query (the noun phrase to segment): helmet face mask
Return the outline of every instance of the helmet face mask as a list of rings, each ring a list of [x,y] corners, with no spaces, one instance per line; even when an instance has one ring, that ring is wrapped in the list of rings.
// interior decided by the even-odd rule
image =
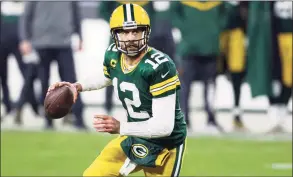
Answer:
[[[121,5],[114,10],[111,16],[110,21],[111,35],[115,42],[117,49],[123,53],[130,57],[134,57],[138,55],[142,52],[147,48],[150,32],[150,20],[148,15],[146,11],[140,6],[136,4],[130,4],[125,4]]]
[[[110,32],[112,32],[112,36],[115,41],[116,46],[118,50],[127,55],[131,57],[134,57],[138,55],[147,47],[149,36],[149,30],[147,26],[141,26],[137,27],[118,29],[114,29]],[[138,35],[137,38],[132,40],[123,39],[123,34],[128,32],[129,31],[135,31],[139,33],[139,37]]]

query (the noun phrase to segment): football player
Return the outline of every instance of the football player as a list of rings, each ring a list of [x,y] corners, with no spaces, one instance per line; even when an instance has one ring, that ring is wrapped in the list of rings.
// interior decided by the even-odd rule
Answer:
[[[245,77],[246,67],[246,29],[248,5],[248,2],[236,2],[232,1],[234,2],[230,2],[231,5],[228,13],[226,18],[225,30],[223,34],[222,32],[221,39],[221,50],[224,60],[225,60],[226,68],[229,74],[228,75],[231,81],[234,95],[234,100],[232,113],[234,120],[233,119],[235,131],[247,131],[242,121],[242,114],[243,112],[240,105],[241,86],[244,81]]]
[[[48,93],[55,88],[64,85],[70,86],[76,98],[79,92],[101,89],[112,84],[116,93],[128,115],[126,120],[117,119],[108,115],[94,115],[94,127],[99,132],[107,132],[113,134],[119,134],[119,136],[113,140],[103,149],[99,155],[85,171],[83,176],[125,176],[132,172],[143,170],[146,176],[179,176],[185,147],[186,131],[186,124],[179,105],[179,95],[180,83],[175,65],[169,56],[149,46],[148,41],[150,33],[150,20],[148,14],[141,6],[134,4],[123,4],[116,8],[112,14],[110,20],[111,33],[115,43],[111,44],[105,52],[104,65],[104,76],[97,76],[92,80],[74,83],[60,82],[54,84],[48,89]]]
[[[222,22],[223,17],[226,16],[226,3],[218,1],[217,2],[211,1],[177,1],[171,3],[170,11],[173,12],[172,21],[174,27],[180,29],[182,39],[178,45],[177,50],[178,55],[182,58],[180,69],[180,75],[182,83],[181,102],[182,109],[185,115],[188,128],[192,131],[189,100],[192,95],[190,95],[192,88],[192,83],[195,81],[201,81],[203,84],[204,91],[203,89],[204,108],[207,118],[207,125],[205,129],[205,133],[219,133],[225,130],[217,123],[215,104],[216,83],[217,65],[217,59],[220,53],[219,37],[223,27]]]
[[[171,22],[170,22],[168,14],[165,14],[167,10],[163,11],[158,11],[156,7],[158,6],[162,7],[162,4],[156,5],[156,2],[145,0],[143,1],[138,1],[132,2],[139,5],[144,8],[149,15],[149,17],[152,22],[152,35],[150,36],[149,43],[152,46],[168,55],[173,59],[174,59],[175,44],[173,39]],[[99,6],[99,17],[107,21],[108,21],[114,9],[120,5],[124,4],[131,3],[131,1],[124,1],[119,0],[115,1],[102,1]],[[105,108],[108,113],[111,113],[113,106],[113,94],[114,90],[112,85],[106,88],[105,104]],[[111,37],[110,44],[114,42]]]
[[[282,126],[288,113],[288,109],[287,107],[289,100],[292,95],[292,34],[293,30],[292,23],[293,20],[292,15],[292,1],[281,1],[279,2],[272,2],[271,7],[271,12],[273,17],[274,29],[274,34],[277,45],[275,45],[275,56],[272,62],[272,79],[271,83],[272,89],[272,93],[269,97],[270,106],[268,110],[268,116],[278,121],[276,125],[271,131],[284,131]]]

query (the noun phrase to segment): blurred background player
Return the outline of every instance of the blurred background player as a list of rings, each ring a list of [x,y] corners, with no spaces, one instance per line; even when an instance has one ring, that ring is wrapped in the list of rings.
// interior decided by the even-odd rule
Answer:
[[[36,52],[37,51],[32,51],[32,52],[22,57],[26,67],[24,78],[24,84],[20,93],[20,95],[16,103],[15,108],[16,112],[15,119],[15,123],[19,125],[23,125],[22,113],[23,107],[27,101],[31,103],[32,110],[34,111],[36,117],[37,116],[41,115],[41,114],[38,109],[43,107],[43,104],[39,102],[38,98],[37,100],[37,95],[33,94],[35,93],[35,89],[34,85],[35,81],[39,78],[38,66],[39,62],[39,57]]]
[[[1,83],[3,94],[3,102],[5,106],[6,110],[6,114],[10,113],[14,105],[11,103],[7,77],[8,71],[8,56],[13,55],[16,60],[22,76],[24,76],[25,69],[25,65],[22,59],[21,53],[20,53],[19,49],[18,24],[18,20],[23,11],[23,2],[11,1],[1,1],[1,28],[1,34],[0,57],[0,73]]]
[[[224,19],[228,12],[224,2],[212,2],[208,1],[204,2],[200,1],[181,1],[179,2],[173,2],[172,7],[170,11],[174,14],[173,19],[173,25],[181,31],[182,39],[178,46],[178,53],[182,59],[180,69],[182,72],[181,77],[182,81],[181,104],[182,109],[185,115],[188,126],[190,129],[189,102],[191,85],[194,80],[201,80],[204,84],[204,108],[207,114],[207,132],[218,132],[223,130],[218,124],[215,117],[214,103],[215,89],[215,82],[217,71],[217,59],[219,55],[220,43],[219,38],[224,25]]]
[[[269,98],[270,104],[268,115],[272,118],[278,121],[274,131],[278,131],[282,130],[281,126],[284,122],[284,118],[288,113],[287,105],[292,93],[292,35],[293,29],[292,25],[293,21],[292,16],[292,1],[282,1],[278,2],[271,2],[271,9],[273,25],[273,38],[275,41],[275,54],[273,60],[272,66],[273,66],[272,94]]]
[[[283,123],[283,121],[288,112],[286,106],[290,97],[292,94],[292,1],[283,1],[279,2],[249,2],[248,31],[249,42],[248,51],[248,61],[247,80],[250,85],[253,98],[260,95],[265,95],[269,97],[270,104],[271,106],[268,111],[268,116],[278,121],[276,128],[279,129],[280,123]]]
[[[50,71],[50,65],[52,61],[56,60],[58,64],[60,78],[64,81],[75,82],[76,78],[75,68],[71,43],[71,38],[74,33],[78,34],[81,42],[81,28],[79,9],[77,2],[56,2],[34,1],[30,2],[27,2],[24,13],[21,19],[20,32],[21,41],[20,46],[23,54],[26,55],[31,53],[35,48],[40,58],[40,64],[39,64],[42,89],[41,103],[43,103],[45,98],[46,92],[49,85]],[[73,112],[76,119],[75,126],[79,129],[84,129],[85,127],[83,120],[83,104],[80,97],[73,108]],[[46,128],[53,129],[53,121],[47,118]],[[79,47],[81,48],[81,43]]]
[[[221,58],[219,62],[223,62],[228,72],[229,78],[232,84],[234,96],[234,101],[232,113],[233,117],[234,126],[235,130],[244,130],[244,126],[241,118],[242,116],[242,110],[240,107],[240,100],[241,86],[244,81],[246,65],[246,49],[247,45],[246,36],[248,6],[248,2],[230,2],[231,6],[225,18],[227,20],[225,23],[224,30],[221,35],[220,41],[221,53]]]
[[[101,18],[108,22],[110,18],[111,14],[115,8],[122,4],[130,3],[134,3],[139,5],[143,7],[148,13],[152,23],[152,29],[149,41],[150,45],[163,52],[170,56],[173,60],[175,53],[175,45],[172,34],[172,27],[171,22],[169,16],[169,12],[168,10],[170,6],[170,2],[162,2],[150,1],[102,1],[98,9],[98,13]],[[106,88],[105,104],[105,108],[108,113],[112,111],[113,105],[113,85]],[[112,38],[109,38],[109,44],[114,42]]]

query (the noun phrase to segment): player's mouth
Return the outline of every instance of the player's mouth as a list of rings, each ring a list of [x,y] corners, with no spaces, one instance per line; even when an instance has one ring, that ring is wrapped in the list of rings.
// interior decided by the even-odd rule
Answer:
[[[139,46],[134,44],[130,45],[128,45],[127,44],[126,49],[131,51],[138,50]]]

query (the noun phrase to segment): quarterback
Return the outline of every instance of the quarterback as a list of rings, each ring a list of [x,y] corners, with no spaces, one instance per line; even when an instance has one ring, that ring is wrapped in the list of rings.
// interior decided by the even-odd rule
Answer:
[[[95,115],[93,124],[96,131],[114,134],[119,134],[119,136],[110,142],[101,152],[89,167],[83,173],[84,176],[126,176],[131,173],[143,170],[146,176],[179,176],[185,147],[186,131],[186,125],[183,114],[180,108],[178,92],[180,88],[180,83],[175,65],[171,59],[165,54],[147,45],[150,33],[150,20],[148,14],[141,6],[134,4],[123,4],[115,9],[112,14],[110,20],[110,24],[111,34],[115,42],[109,46],[105,53],[104,64],[104,75],[97,76],[93,79],[82,81],[76,83],[60,82],[54,84],[48,89],[48,93],[55,88],[60,86],[67,85],[71,87],[76,99],[78,94],[81,92],[101,89],[112,84],[117,95],[127,113],[127,119],[119,121],[113,117],[108,115]]]

